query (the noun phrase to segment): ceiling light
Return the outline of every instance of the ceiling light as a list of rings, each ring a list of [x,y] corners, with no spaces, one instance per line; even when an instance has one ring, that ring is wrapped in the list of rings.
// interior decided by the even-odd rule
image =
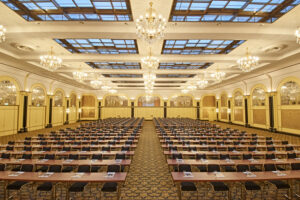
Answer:
[[[166,19],[156,13],[156,11],[152,8],[153,2],[150,2],[150,7],[146,12],[145,16],[140,16],[136,21],[137,35],[141,38],[142,38],[149,43],[153,43],[154,41],[163,37],[164,36],[164,32],[166,28]]]
[[[238,65],[239,63],[239,68],[244,72],[248,72],[252,71],[252,70],[256,68],[254,67],[258,65],[259,58],[255,56],[250,55],[249,50],[248,52],[248,48],[247,47],[246,54],[246,55],[238,60],[237,61]]]
[[[189,90],[196,90],[197,88],[197,86],[193,85],[188,85],[187,88]]]
[[[117,90],[113,89],[111,89],[110,88],[109,93],[113,94],[117,93]]]
[[[180,91],[185,94],[189,92],[189,90],[188,89],[184,89]]]
[[[159,64],[159,59],[156,57],[152,56],[151,49],[150,50],[150,55],[142,58],[141,60],[142,66],[142,68],[147,69],[157,69],[157,68]]]
[[[200,89],[201,89],[205,88],[208,84],[208,81],[204,79],[197,81],[197,84]]]
[[[100,88],[101,84],[102,86],[102,81],[98,80],[93,80],[91,81],[90,82],[91,86],[94,88]]]
[[[152,71],[149,71],[143,74],[143,76],[144,80],[147,81],[154,81],[156,78],[156,74],[151,72]]]
[[[5,34],[6,30],[3,25],[0,25],[0,43],[5,41]]]
[[[100,88],[105,91],[112,89],[111,88],[110,86],[109,86],[105,85]]]
[[[226,74],[225,72],[220,72],[218,68],[215,73],[214,71],[214,73],[212,75],[211,73],[211,77],[215,78],[216,82],[218,82],[218,83],[222,81]]]
[[[297,43],[300,44],[300,28],[298,28],[295,33],[295,35],[297,39]]]
[[[62,59],[54,55],[53,51],[53,47],[51,47],[51,49],[48,55],[41,56],[40,58],[41,62],[40,62],[42,66],[46,68],[50,71],[54,71],[61,67],[62,63]]]
[[[82,82],[88,78],[88,74],[84,72],[81,71],[81,67],[80,65],[79,71],[73,72],[73,78],[78,81],[81,82]]]

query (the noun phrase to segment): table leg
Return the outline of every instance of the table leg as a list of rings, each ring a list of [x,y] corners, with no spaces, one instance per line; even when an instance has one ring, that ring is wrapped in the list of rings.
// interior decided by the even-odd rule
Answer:
[[[180,182],[175,183],[177,184],[177,188],[178,196],[179,200],[183,199],[181,197],[181,191]]]

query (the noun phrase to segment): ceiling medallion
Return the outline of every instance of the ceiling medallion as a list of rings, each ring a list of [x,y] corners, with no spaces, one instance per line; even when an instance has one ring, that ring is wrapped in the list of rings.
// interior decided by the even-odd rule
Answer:
[[[166,28],[166,19],[161,16],[161,15],[156,13],[155,9],[152,8],[154,2],[150,2],[150,7],[146,12],[145,16],[141,16],[136,20],[136,24],[137,34],[138,36],[146,41],[150,44],[164,36],[164,32]]]
[[[62,59],[54,55],[53,51],[53,47],[51,47],[51,49],[48,55],[41,56],[40,58],[41,62],[40,62],[42,66],[46,68],[50,71],[54,71],[61,67],[62,65]]]
[[[248,48],[247,47],[246,54],[246,55],[238,60],[237,61],[238,64],[240,69],[244,72],[249,72],[255,69],[256,66],[258,65],[259,57],[250,55],[249,50],[248,52]]]

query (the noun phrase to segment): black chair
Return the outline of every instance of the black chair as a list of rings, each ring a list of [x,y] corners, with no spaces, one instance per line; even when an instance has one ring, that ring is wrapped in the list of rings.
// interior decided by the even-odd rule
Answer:
[[[228,147],[228,151],[233,152],[231,151],[236,151],[236,147]]]
[[[250,145],[257,145],[259,143],[256,141],[250,141]]]
[[[290,185],[284,181],[280,180],[272,180],[268,181],[268,182],[275,186],[277,190],[276,191],[275,197],[273,198],[278,199],[278,190],[288,190],[289,192],[290,188]],[[273,164],[264,164],[264,167],[265,171],[276,171],[277,169],[275,165]]]
[[[47,192],[48,192],[52,191],[53,185],[53,183],[51,182],[45,182],[43,183],[37,187],[37,194],[38,196],[38,192],[42,191]],[[62,166],[58,165],[52,165],[50,166],[49,167],[48,172],[59,173],[61,172]],[[56,199],[56,195],[55,193],[53,194],[52,192],[52,198],[50,199]]]
[[[117,192],[117,199],[119,199],[118,187],[118,183],[116,182],[105,182],[101,190],[104,194],[107,192]],[[113,172],[117,173],[121,171],[119,165],[109,165],[107,168],[107,172]]]
[[[300,163],[291,163],[291,169],[294,170],[300,170]]]
[[[267,159],[275,159],[276,158],[275,154],[266,154],[265,157]]]
[[[297,157],[296,153],[287,153],[287,158],[289,159],[293,159],[297,158]]]
[[[181,153],[173,153],[171,157],[173,159],[183,159],[183,157]]]
[[[5,171],[5,164],[0,164],[0,171]]]
[[[111,150],[110,146],[103,146],[102,149],[102,151],[111,151]]]
[[[121,151],[130,151],[130,148],[127,146],[122,146],[121,149]]]
[[[42,141],[41,140],[40,145],[44,146],[48,144],[47,143],[46,141]]]
[[[228,200],[229,198],[229,188],[225,183],[221,182],[210,182],[211,185],[214,191],[227,192]],[[218,165],[208,165],[207,168],[208,168],[208,172],[220,172],[220,166]]]
[[[169,149],[169,151],[177,151],[178,150],[176,146],[170,146]]]
[[[32,154],[23,154],[21,158],[22,159],[32,159]]]
[[[14,145],[15,143],[15,141],[8,141],[8,145]]]
[[[62,151],[71,151],[71,147],[66,147],[65,145],[62,149]]]
[[[181,187],[180,194],[180,198],[181,200],[182,192],[193,192],[191,193],[196,192],[197,194],[197,200],[198,198],[198,193],[197,188],[193,182],[181,182],[180,189]],[[178,168],[179,168],[179,172],[192,172],[191,167],[190,165],[181,164]]]
[[[77,154],[69,154],[68,159],[71,160],[78,160],[79,159],[79,155]],[[71,172],[75,169],[71,166],[65,166],[62,171],[63,172]]]
[[[26,151],[32,151],[32,147],[30,146],[24,146],[23,150]]]
[[[70,186],[69,191],[69,192],[73,193],[71,192],[83,192],[85,187],[88,183],[86,182],[77,182],[75,183],[74,183]],[[91,171],[91,167],[88,165],[81,165],[80,167],[79,165],[77,172],[82,173],[89,173]]]
[[[267,151],[275,151],[275,147],[273,146],[268,146],[267,149]]]
[[[93,154],[92,156],[92,160],[102,160],[103,158],[102,154]],[[92,166],[91,168],[91,172],[98,172],[101,168],[101,166]]]
[[[220,154],[220,160],[223,160],[230,159],[230,158],[229,154]]]
[[[288,141],[282,141],[282,145],[287,145],[288,143]]]
[[[125,145],[132,145],[133,143],[133,141],[125,141]],[[167,144],[171,144],[169,143],[168,142],[172,142],[173,145],[173,142],[172,141],[168,141],[167,140]]]
[[[8,184],[6,187],[8,194],[8,199],[10,198],[9,193],[10,189],[11,190],[17,191],[17,195],[20,196],[19,193],[23,186],[29,183],[30,182],[24,181],[15,181],[15,182]],[[28,172],[32,172],[33,168],[33,165],[27,164],[21,166],[20,171]]]
[[[253,158],[252,154],[243,154],[243,160],[248,160]]]
[[[250,192],[260,190],[261,192],[261,198],[262,200],[263,191],[262,191],[260,186],[256,183],[252,181],[247,181],[243,183],[245,191],[247,192],[248,191],[252,191]],[[237,172],[243,172],[250,171],[249,167],[248,165],[244,165],[240,164],[241,165],[237,165]]]
[[[188,151],[197,151],[197,149],[194,145],[194,147],[188,147]]]
[[[266,145],[273,145],[273,141],[266,141]]]
[[[44,147],[43,146],[42,151],[51,151],[51,147]]]
[[[14,146],[6,146],[6,150],[9,151],[13,151],[14,150]]]
[[[287,151],[293,151],[294,149],[294,147],[292,146],[286,146],[285,149]]]
[[[10,154],[4,153],[2,153],[1,156],[2,159],[10,159]]]
[[[257,148],[255,147],[248,147],[248,151],[252,152],[257,150]]]

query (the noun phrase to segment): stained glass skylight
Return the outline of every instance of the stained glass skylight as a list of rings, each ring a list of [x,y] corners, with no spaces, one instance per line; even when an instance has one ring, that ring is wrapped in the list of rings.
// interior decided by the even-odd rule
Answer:
[[[176,54],[189,55],[210,54],[227,54],[244,42],[246,40],[216,40],[202,39],[196,40],[198,39],[193,39],[191,40],[164,40],[163,48],[162,50],[162,54]]]
[[[98,69],[141,69],[140,63],[136,62],[87,62],[87,64],[93,68]]]
[[[271,23],[275,21],[287,12],[295,7],[300,4],[300,0],[174,0],[170,17],[169,21],[196,22],[252,22],[250,23],[264,22]]]
[[[2,2],[21,16],[28,21],[132,21],[132,16],[130,4],[129,0],[0,0]]]
[[[138,50],[136,40],[113,39],[112,39],[55,39],[55,41],[72,53],[83,53],[102,54],[138,54]]]
[[[209,67],[209,66],[213,64],[214,63],[199,62],[195,63],[191,62],[174,62],[172,63],[160,63],[159,65],[159,69],[172,69],[176,70],[181,69],[205,69]]]

